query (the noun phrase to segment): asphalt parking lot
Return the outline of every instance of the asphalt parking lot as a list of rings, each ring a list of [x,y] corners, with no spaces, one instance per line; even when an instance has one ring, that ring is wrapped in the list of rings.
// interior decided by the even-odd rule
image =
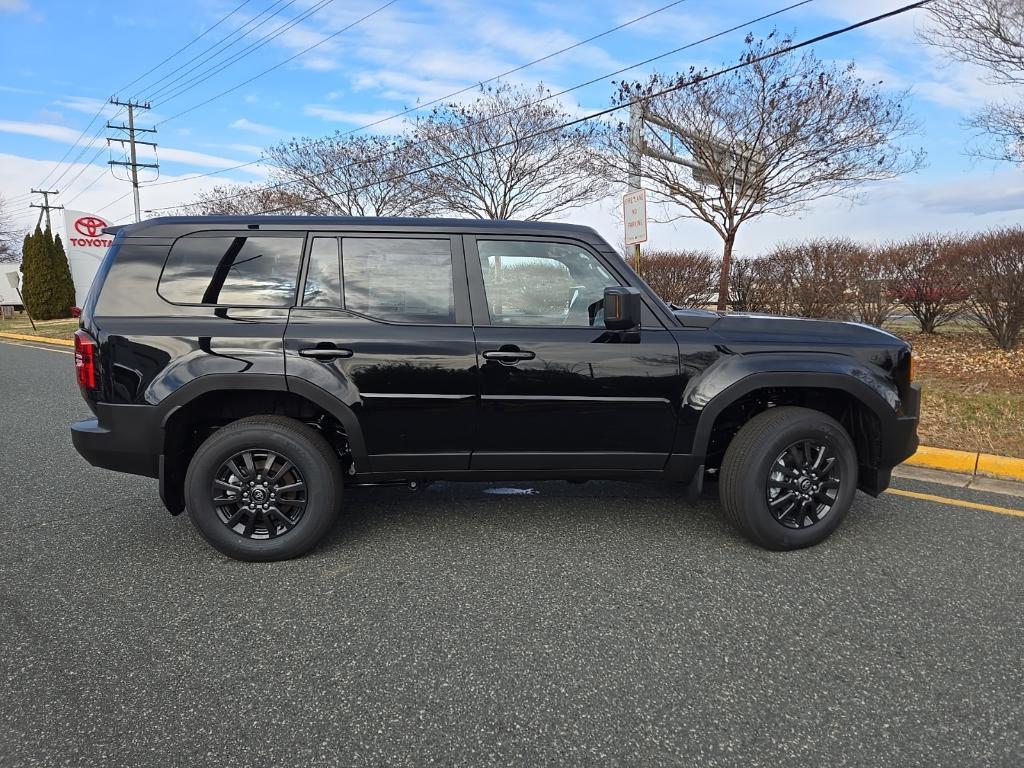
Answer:
[[[687,508],[672,486],[612,483],[516,485],[535,493],[493,493],[499,486],[438,484],[423,491],[357,488],[346,495],[346,513],[325,544],[303,559],[272,565],[229,561],[204,544],[185,516],[172,518],[160,506],[155,482],[91,468],[72,450],[67,424],[85,415],[67,353],[0,342],[0,765],[363,766],[484,765],[1001,766],[1024,765],[1024,614],[1024,518],[891,495],[875,500],[862,496],[841,529],[819,548],[782,555],[758,550],[731,532],[711,501]],[[1024,499],[899,481],[900,487],[1024,510]]]

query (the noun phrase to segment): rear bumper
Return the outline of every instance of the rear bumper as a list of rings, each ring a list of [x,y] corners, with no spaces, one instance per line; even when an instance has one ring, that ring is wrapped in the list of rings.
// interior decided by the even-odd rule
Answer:
[[[91,465],[116,471],[158,478],[160,455],[162,451],[162,430],[156,409],[150,406],[96,404],[97,418],[77,422],[71,425],[72,443],[77,450]]]

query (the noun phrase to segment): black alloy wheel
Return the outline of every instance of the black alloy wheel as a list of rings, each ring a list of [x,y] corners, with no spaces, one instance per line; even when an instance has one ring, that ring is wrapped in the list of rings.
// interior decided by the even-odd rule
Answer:
[[[286,455],[266,448],[256,448],[237,453],[222,463],[215,476],[212,486],[212,500],[221,522],[236,534],[251,539],[272,539],[286,534],[296,526],[305,511],[306,501],[306,484],[300,471]]]
[[[837,458],[829,445],[815,439],[804,439],[791,444],[775,459],[768,478],[766,491],[769,510],[779,523],[789,528],[801,529],[816,525],[826,517],[836,504],[841,484],[840,470]]]
[[[750,419],[732,439],[727,448],[721,465],[719,489],[724,517],[747,538],[760,546],[774,550],[791,550],[815,545],[827,538],[840,524],[850,509],[857,489],[859,462],[856,448],[844,427],[828,414],[816,410],[794,406],[771,407]]]
[[[216,430],[199,446],[191,459],[185,479],[186,508],[196,528],[211,545],[223,553],[237,559],[255,561],[283,560],[305,553],[323,539],[337,517],[342,497],[343,479],[336,452],[319,431],[300,421],[276,415],[245,417]]]

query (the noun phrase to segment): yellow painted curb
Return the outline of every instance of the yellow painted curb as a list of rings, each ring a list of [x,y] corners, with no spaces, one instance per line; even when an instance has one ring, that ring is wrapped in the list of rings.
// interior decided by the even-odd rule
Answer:
[[[4,332],[0,332],[0,338],[5,338],[23,341],[27,341],[57,345],[64,346],[74,347],[74,342],[70,340],[53,338],[24,334]]]
[[[1024,480],[1024,459],[981,453],[979,457],[976,473],[992,477]]]
[[[975,476],[979,475],[1010,480],[1024,481],[1024,459],[989,454],[921,446],[914,455],[905,462],[910,465],[963,473]]]
[[[977,452],[970,452],[957,450],[936,448],[920,446],[915,454],[905,462],[908,464],[955,472],[974,474],[977,466],[978,458]]]

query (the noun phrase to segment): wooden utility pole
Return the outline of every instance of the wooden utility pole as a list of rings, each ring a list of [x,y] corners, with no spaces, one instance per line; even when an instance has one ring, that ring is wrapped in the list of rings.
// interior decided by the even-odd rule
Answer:
[[[63,206],[50,205],[49,196],[52,195],[56,196],[60,192],[53,190],[38,190],[33,188],[30,193],[37,194],[42,194],[44,202],[41,204],[31,204],[29,208],[39,208],[41,212],[37,221],[37,227],[40,227],[44,214],[46,219],[47,229],[51,229],[51,221],[50,210],[63,210]]]
[[[115,142],[129,145],[129,160],[125,161],[108,160],[110,165],[119,165],[129,168],[133,191],[134,201],[135,221],[139,222],[141,218],[138,175],[138,168],[150,168],[155,169],[159,167],[158,163],[140,163],[137,159],[137,145],[141,144],[155,148],[157,142],[137,140],[136,133],[156,133],[156,128],[136,128],[135,123],[135,110],[150,110],[150,103],[135,102],[131,100],[123,102],[112,96],[110,104],[127,108],[127,125],[113,125],[107,122],[107,129],[126,131],[128,138],[107,138],[108,143]]]

